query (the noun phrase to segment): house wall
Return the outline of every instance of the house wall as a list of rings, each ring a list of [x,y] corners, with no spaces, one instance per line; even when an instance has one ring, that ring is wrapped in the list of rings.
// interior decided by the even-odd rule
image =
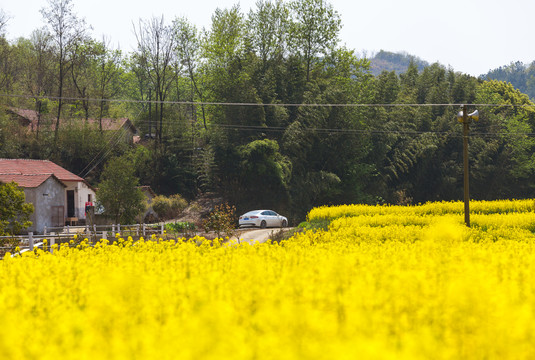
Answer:
[[[91,195],[91,201],[95,204],[96,196],[94,190],[90,188],[87,184],[81,181],[63,181],[67,187],[65,190],[65,195],[68,190],[74,190],[75,200],[75,216],[79,219],[85,219],[85,204],[88,200],[88,195]],[[68,200],[65,200],[65,205],[67,209],[66,201]],[[64,215],[67,216],[67,214]]]
[[[26,202],[31,202],[34,206],[34,213],[31,215],[30,220],[34,224],[26,230],[36,233],[42,233],[45,226],[49,227],[61,225],[62,227],[64,220],[62,219],[56,219],[56,221],[60,221],[62,223],[53,224],[54,210],[54,206],[57,212],[58,207],[65,207],[66,202],[65,187],[53,177],[50,177],[36,188],[24,188],[24,192],[26,197]]]

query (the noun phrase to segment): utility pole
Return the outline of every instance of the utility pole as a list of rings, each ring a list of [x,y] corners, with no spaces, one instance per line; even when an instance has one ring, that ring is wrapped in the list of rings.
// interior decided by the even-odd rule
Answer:
[[[462,111],[458,113],[457,117],[458,121],[463,124],[463,157],[464,179],[464,207],[465,223],[467,227],[470,227],[470,210],[469,203],[470,199],[469,192],[469,168],[468,147],[468,143],[469,125],[472,120],[479,121],[479,114],[477,110],[470,114],[467,113],[467,105],[462,105]]]

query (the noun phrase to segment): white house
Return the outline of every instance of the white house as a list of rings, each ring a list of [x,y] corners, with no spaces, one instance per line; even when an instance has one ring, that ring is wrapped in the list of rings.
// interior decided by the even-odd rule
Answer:
[[[34,224],[28,231],[42,232],[44,227],[62,226],[68,222],[73,224],[85,221],[85,203],[95,201],[95,191],[85,180],[54,163],[47,160],[5,159],[0,159],[0,182],[4,183],[14,181],[24,189],[27,202],[33,203],[35,208],[32,220]]]

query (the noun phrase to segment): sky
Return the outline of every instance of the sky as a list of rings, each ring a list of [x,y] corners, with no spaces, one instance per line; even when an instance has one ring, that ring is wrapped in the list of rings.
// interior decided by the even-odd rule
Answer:
[[[486,74],[489,70],[518,61],[529,63],[535,61],[535,49],[532,38],[535,34],[535,0],[529,0],[439,0],[327,0],[342,17],[341,44],[361,55],[370,56],[379,51],[406,52],[431,63],[438,62],[457,71],[475,76]],[[118,47],[127,52],[133,51],[136,42],[133,27],[140,19],[147,20],[154,16],[164,16],[165,21],[169,23],[177,17],[185,17],[199,28],[210,28],[211,17],[217,8],[229,8],[238,2],[244,14],[255,8],[255,0],[73,0],[75,14],[93,27],[92,36],[99,41],[105,36],[113,47]],[[48,6],[48,0],[0,0],[0,8],[11,17],[7,25],[7,38],[12,41],[19,37],[29,37],[32,31],[46,25],[39,10]]]

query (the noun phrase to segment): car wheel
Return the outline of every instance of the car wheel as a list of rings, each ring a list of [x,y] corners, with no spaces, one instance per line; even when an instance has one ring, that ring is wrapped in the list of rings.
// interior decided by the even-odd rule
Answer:
[[[287,221],[285,220],[283,220],[281,226],[284,227],[282,228],[287,227]]]
[[[266,221],[262,220],[260,224],[260,228],[264,229],[265,227],[266,229]]]

